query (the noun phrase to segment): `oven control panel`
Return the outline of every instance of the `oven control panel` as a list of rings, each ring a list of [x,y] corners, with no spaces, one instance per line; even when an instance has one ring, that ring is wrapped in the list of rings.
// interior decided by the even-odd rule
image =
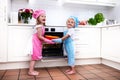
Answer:
[[[64,27],[45,27],[45,32],[63,32],[64,31]]]

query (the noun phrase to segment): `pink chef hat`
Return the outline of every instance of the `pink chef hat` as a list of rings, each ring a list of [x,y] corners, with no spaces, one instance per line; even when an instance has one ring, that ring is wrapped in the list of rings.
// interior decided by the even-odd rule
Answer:
[[[39,10],[41,9],[37,10],[34,11],[32,16],[36,19],[42,14],[45,14],[45,11],[43,10]]]

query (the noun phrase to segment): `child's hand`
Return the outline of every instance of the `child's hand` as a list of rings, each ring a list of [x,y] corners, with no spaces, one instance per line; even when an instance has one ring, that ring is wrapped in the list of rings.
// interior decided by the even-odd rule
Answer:
[[[49,44],[55,44],[55,41],[54,43],[51,39],[49,42]]]
[[[60,38],[56,39],[52,39],[52,41],[58,43],[62,43],[62,39]]]
[[[51,40],[44,38],[44,41],[49,44],[55,44],[55,42]]]

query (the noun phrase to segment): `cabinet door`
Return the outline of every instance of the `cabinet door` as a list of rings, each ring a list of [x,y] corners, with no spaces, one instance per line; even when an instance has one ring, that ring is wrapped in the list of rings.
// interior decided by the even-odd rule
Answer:
[[[68,1],[75,1],[73,2],[78,1],[90,1],[88,2],[93,1],[97,1],[95,0],[64,0],[66,1],[70,2]]]
[[[88,2],[93,1],[95,2],[97,0],[79,0],[82,1],[90,1]]]
[[[109,3],[117,3],[117,0],[97,0],[98,2]]]
[[[100,29],[98,28],[77,28],[75,34],[76,32],[75,44],[76,42],[76,54],[75,52],[76,58],[96,58],[100,57]]]
[[[113,61],[120,62],[120,26],[116,27],[106,28],[103,28],[102,33],[102,58],[108,59]]]
[[[9,26],[8,31],[8,61],[26,61],[30,59],[30,55],[29,57],[28,53],[26,53],[26,48],[29,40],[32,35],[33,31],[32,27],[20,26]]]
[[[0,38],[1,36],[0,41],[0,62],[6,62],[7,60],[7,25],[6,21],[7,23],[6,19],[7,15],[6,17],[6,9],[7,11],[6,6],[6,0],[4,0],[4,1],[4,5],[2,0],[0,0],[0,1]]]
[[[82,4],[89,4],[89,2],[96,2],[96,0],[64,0],[64,3],[69,3]]]
[[[5,22],[0,22],[0,62],[6,62],[7,60],[7,29],[6,26],[7,28],[6,24],[3,23]]]

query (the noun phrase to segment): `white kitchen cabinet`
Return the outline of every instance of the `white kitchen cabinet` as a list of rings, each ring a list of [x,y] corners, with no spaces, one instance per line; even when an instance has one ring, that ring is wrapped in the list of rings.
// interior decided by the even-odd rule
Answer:
[[[26,48],[29,40],[32,35],[33,31],[32,26],[9,26],[8,29],[8,61],[26,61],[30,59],[30,55],[29,57],[28,53],[26,53]]]
[[[77,3],[82,2],[96,2],[96,0],[63,0],[66,2],[72,2],[70,3],[74,2],[72,3],[77,2],[75,3],[79,2]]]
[[[107,3],[116,4],[117,2],[117,0],[97,0],[98,2]]]
[[[78,4],[89,5],[93,5],[93,2],[96,2],[96,0],[64,0],[64,2],[63,0],[64,4],[70,4],[68,3],[73,4]]]
[[[7,11],[7,7],[6,9],[7,5],[7,4],[6,0],[4,0],[4,4],[2,0],[0,0],[0,62],[6,62],[7,60],[7,15],[6,17]]]
[[[87,5],[100,6],[108,6],[112,7],[116,5],[117,1],[118,0],[64,0],[64,4],[70,4],[68,3],[73,4],[80,4]]]
[[[76,46],[75,44],[76,47],[76,51],[75,56],[77,58],[100,58],[100,28],[76,28],[75,31],[76,35],[75,42]]]
[[[93,1],[97,1],[95,0],[66,0],[69,1],[86,1],[90,2]]]
[[[120,62],[120,26],[118,26],[114,27],[104,28],[102,30],[102,58],[110,60],[117,62]]]

